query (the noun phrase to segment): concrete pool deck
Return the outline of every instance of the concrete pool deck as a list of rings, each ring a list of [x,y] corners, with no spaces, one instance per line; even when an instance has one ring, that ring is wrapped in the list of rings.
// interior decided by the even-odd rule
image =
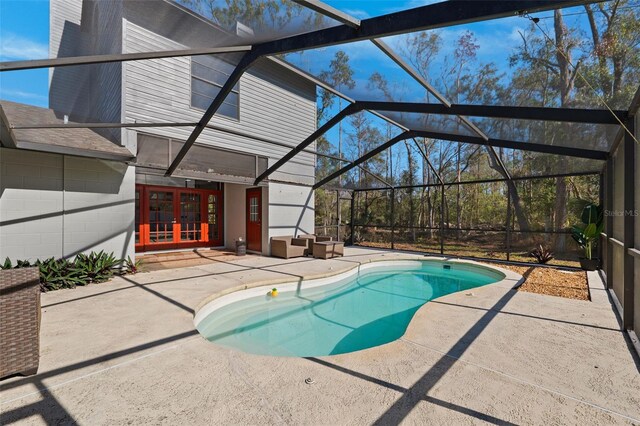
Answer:
[[[348,247],[343,258],[324,260],[301,258],[287,260],[255,257],[119,277],[108,283],[42,294],[41,362],[38,376],[17,377],[0,382],[1,423],[78,424],[395,424],[399,422],[449,424],[490,422],[496,424],[640,424],[640,373],[603,288],[598,286],[597,274],[590,275],[592,302],[587,302],[513,291],[511,281],[444,296],[425,305],[417,313],[403,338],[389,344],[350,354],[316,358],[278,358],[249,355],[214,345],[199,336],[193,326],[194,311],[210,295],[257,281],[296,280],[300,278],[337,272],[374,259],[422,258],[414,255]]]

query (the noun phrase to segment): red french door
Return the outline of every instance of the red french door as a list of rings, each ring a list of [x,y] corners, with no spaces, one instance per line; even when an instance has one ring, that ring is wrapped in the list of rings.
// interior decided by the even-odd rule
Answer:
[[[261,188],[253,188],[246,191],[246,221],[247,243],[247,250],[258,251],[262,251],[262,233],[261,218],[262,214],[261,205]]]
[[[136,251],[142,251],[223,245],[222,216],[222,192],[211,190],[136,185],[135,239]]]

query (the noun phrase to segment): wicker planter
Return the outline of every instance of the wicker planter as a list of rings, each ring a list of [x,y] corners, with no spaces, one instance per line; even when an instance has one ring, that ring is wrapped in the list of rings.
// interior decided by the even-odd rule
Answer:
[[[39,363],[40,298],[39,273],[38,267],[0,270],[0,378],[18,374],[29,375],[37,373]]]

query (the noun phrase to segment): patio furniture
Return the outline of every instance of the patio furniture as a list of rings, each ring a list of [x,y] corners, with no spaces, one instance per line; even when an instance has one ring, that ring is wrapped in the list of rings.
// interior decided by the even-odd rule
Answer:
[[[280,236],[276,237],[271,237],[271,256],[287,259],[294,257],[299,257],[306,256],[309,251],[307,247],[308,243],[306,239],[296,238],[292,236]]]
[[[315,242],[313,249],[313,258],[319,258],[326,259],[344,255],[344,242],[334,241],[324,241],[322,242]]]
[[[330,236],[318,236],[314,234],[303,234],[296,237],[298,238],[307,240],[307,246],[309,250],[309,255],[313,255],[313,246],[315,242],[319,242],[332,241],[332,237]]]
[[[40,298],[39,267],[24,268],[0,270],[0,379],[14,374],[31,375],[36,373],[39,365]]]

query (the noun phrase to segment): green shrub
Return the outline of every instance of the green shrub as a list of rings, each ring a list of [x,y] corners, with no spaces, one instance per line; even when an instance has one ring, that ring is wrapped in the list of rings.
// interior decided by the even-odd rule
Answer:
[[[13,267],[11,260],[10,261],[9,257],[6,257],[6,258],[3,264],[0,265],[0,269],[12,269]]]
[[[592,255],[593,249],[597,246],[598,240],[604,228],[603,215],[603,210],[599,205],[589,204],[583,210],[581,217],[584,227],[572,226],[572,237],[582,249],[584,249],[586,259],[592,259]]]
[[[11,260],[7,257],[2,265],[0,265],[0,269],[13,269],[30,267],[35,265],[36,264],[32,265],[30,261],[26,260],[17,260],[17,264],[13,267]]]
[[[78,269],[82,277],[89,282],[98,283],[106,281],[113,277],[114,273],[114,268],[123,261],[120,259],[116,259],[113,253],[105,253],[102,249],[99,253],[92,252],[88,255],[82,254],[78,254],[75,259],[75,268]]]
[[[42,261],[36,261],[36,266],[38,266],[40,275],[40,283],[42,291],[56,290],[66,288],[74,288],[77,286],[83,286],[89,283],[84,275],[77,269],[73,263],[65,259],[54,259],[53,257]]]
[[[49,258],[44,260],[36,260],[33,264],[29,261],[23,260],[17,260],[16,265],[12,264],[11,260],[7,257],[4,262],[0,264],[0,269],[11,269],[35,266],[39,267],[41,291],[48,291],[82,286],[92,283],[104,282],[113,277],[116,267],[120,264],[124,265],[123,271],[132,274],[141,271],[142,260],[134,261],[129,258],[125,260],[115,258],[113,252],[107,253],[101,251],[87,254],[78,254],[74,260]]]
[[[125,261],[124,260],[124,265],[125,273],[128,274],[135,274],[139,272],[143,272],[143,263],[142,259],[132,260],[129,255]]]

